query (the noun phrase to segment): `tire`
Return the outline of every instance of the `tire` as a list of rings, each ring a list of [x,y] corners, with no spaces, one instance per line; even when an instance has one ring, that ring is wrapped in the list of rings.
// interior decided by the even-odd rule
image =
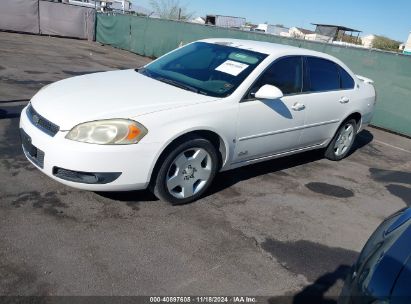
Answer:
[[[354,143],[357,132],[357,125],[355,119],[349,119],[344,122],[337,131],[334,137],[331,141],[326,149],[325,154],[325,158],[334,161],[339,161],[346,157],[349,153]]]
[[[160,165],[153,187],[153,192],[156,197],[173,205],[178,205],[190,203],[200,198],[211,184],[216,174],[219,164],[219,160],[217,152],[213,144],[206,139],[198,136],[189,136],[185,141],[175,145],[171,151],[164,159]]]

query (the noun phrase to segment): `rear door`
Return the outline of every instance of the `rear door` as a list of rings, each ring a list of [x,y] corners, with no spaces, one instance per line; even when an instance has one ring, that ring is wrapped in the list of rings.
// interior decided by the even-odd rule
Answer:
[[[334,135],[338,127],[342,121],[350,112],[352,101],[354,97],[354,89],[355,83],[351,76],[341,67],[332,61],[326,59],[315,57],[305,57],[306,66],[305,75],[305,87],[304,102],[306,109],[305,127],[301,137],[301,144],[304,146],[312,146],[324,143]]]

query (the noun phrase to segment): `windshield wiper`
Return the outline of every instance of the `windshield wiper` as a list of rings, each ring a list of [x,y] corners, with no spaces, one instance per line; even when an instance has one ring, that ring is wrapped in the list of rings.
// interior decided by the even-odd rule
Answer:
[[[162,77],[157,77],[155,79],[168,84],[181,88],[187,90],[197,93],[201,93],[203,94],[205,92],[200,92],[197,88],[187,85],[183,83],[166,78]]]
[[[157,80],[174,86],[203,95],[208,95],[207,93],[196,88],[174,80],[162,77],[157,77],[147,69],[143,67],[144,68],[141,68],[135,69],[136,72]]]

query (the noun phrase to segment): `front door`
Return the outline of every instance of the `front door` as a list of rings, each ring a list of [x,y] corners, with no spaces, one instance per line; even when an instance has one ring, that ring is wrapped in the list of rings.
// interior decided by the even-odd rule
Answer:
[[[239,108],[236,149],[234,159],[235,163],[281,153],[300,148],[300,138],[305,119],[305,106],[300,94],[302,92],[303,78],[303,59],[299,56],[291,56],[276,60],[259,78],[249,91],[245,99],[240,103]],[[275,100],[260,100],[253,97],[260,87],[267,84],[274,85],[280,89],[283,93],[285,97]]]

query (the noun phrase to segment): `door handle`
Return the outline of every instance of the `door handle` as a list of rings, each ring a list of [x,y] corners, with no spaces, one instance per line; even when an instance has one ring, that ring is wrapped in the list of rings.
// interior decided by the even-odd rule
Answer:
[[[349,102],[351,100],[347,97],[342,97],[339,101],[341,104],[345,104]]]
[[[300,111],[305,109],[305,105],[297,102],[298,103],[295,103],[292,107],[293,110],[296,111]]]

